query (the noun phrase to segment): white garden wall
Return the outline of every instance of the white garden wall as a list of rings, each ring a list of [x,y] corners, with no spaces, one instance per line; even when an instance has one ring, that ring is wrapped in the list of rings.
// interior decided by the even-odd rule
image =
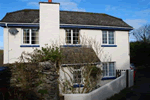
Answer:
[[[105,85],[89,93],[85,94],[64,94],[64,99],[67,100],[105,100],[110,97],[117,93],[118,93],[123,89],[126,87],[126,72],[123,71],[121,75],[121,76],[109,83],[108,83]]]
[[[129,87],[133,86],[134,84],[134,75],[133,77],[134,73],[134,70],[129,70]]]

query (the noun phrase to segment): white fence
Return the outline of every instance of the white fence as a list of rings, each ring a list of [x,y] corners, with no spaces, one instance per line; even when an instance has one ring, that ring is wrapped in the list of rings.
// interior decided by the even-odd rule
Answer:
[[[126,73],[127,72],[123,71],[121,72],[121,76],[114,80],[109,83],[108,83],[101,87],[89,93],[85,94],[64,94],[64,100],[105,100],[110,97],[117,93],[118,93],[123,89],[126,87]],[[130,75],[131,77],[131,74]]]

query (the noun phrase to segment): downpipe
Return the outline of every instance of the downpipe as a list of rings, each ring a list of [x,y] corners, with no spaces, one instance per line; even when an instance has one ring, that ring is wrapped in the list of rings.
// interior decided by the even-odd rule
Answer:
[[[8,65],[9,63],[9,33],[7,29],[8,39]],[[9,24],[5,23],[6,28],[8,29],[8,25]]]

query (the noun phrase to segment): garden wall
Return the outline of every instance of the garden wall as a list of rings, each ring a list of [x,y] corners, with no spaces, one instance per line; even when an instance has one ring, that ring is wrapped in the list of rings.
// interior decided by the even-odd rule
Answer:
[[[122,71],[121,74],[122,72],[121,76],[109,83],[108,83],[101,87],[89,93],[85,94],[64,94],[64,99],[67,100],[105,100],[110,97],[117,93],[118,93],[123,89],[126,87],[126,72]]]

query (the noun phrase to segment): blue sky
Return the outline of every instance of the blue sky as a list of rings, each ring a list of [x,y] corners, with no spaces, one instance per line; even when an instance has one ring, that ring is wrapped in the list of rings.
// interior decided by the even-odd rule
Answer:
[[[53,0],[53,2],[59,2],[60,4],[60,10],[80,11],[88,12],[105,13],[113,16],[118,17],[122,19],[130,25],[134,27],[136,29],[145,24],[149,24],[150,22],[150,1],[148,0]],[[0,20],[4,17],[6,13],[23,9],[39,9],[39,2],[41,1],[41,2],[45,1],[47,2],[48,0],[0,0]],[[0,27],[0,48],[3,48],[3,28]],[[133,36],[131,34],[130,39],[130,41],[134,41],[135,40]]]

